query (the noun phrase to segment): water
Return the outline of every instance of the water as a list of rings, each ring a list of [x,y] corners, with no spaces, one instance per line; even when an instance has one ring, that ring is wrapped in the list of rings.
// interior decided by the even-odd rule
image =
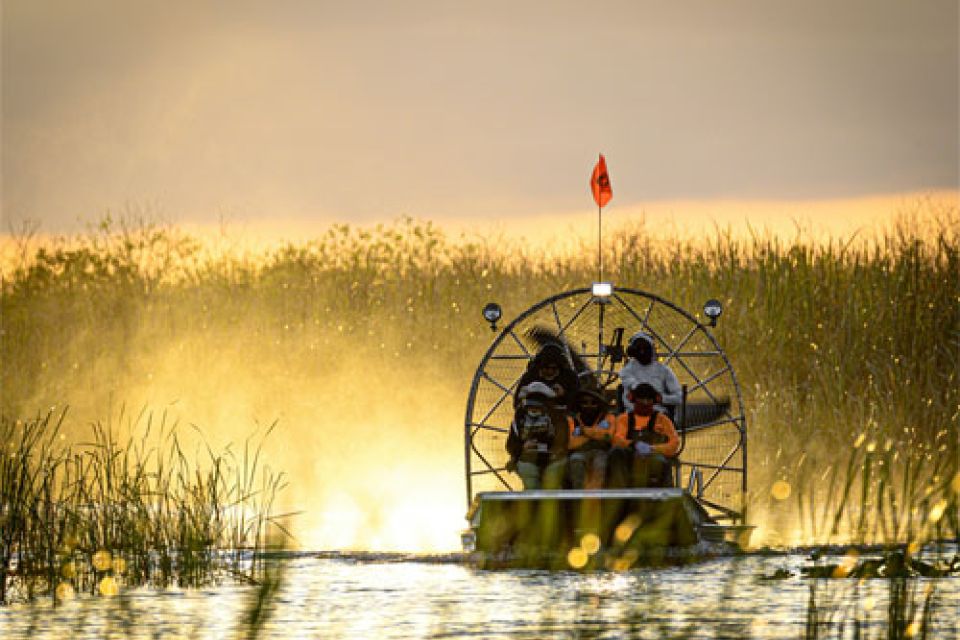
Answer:
[[[861,619],[866,637],[885,636],[890,580],[815,580],[799,577],[799,567],[811,564],[805,556],[754,556],[718,559],[681,567],[587,574],[525,570],[482,571],[449,559],[370,556],[295,554],[282,561],[282,580],[259,636],[267,638],[593,638],[804,638],[812,587],[821,621],[820,636],[836,637],[842,620],[844,638],[853,636],[855,619]],[[81,597],[54,609],[48,602],[0,608],[0,635],[4,638],[218,638],[241,637],[251,632],[245,623],[257,600],[257,588],[229,584],[208,590],[131,590],[116,598]],[[930,637],[958,638],[957,604],[960,600],[960,579],[911,579],[919,603],[929,585],[934,585],[937,603]],[[762,579],[783,568],[795,574],[787,579]]]

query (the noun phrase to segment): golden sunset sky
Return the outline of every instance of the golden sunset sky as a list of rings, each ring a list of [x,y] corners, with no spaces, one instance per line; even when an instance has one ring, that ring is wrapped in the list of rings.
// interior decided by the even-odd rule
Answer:
[[[599,151],[608,159],[614,194],[605,219],[621,222],[645,215],[648,222],[686,229],[742,223],[788,229],[798,220],[847,232],[927,195],[956,204],[958,189],[958,4],[953,0],[912,3],[884,0],[781,2],[707,1],[485,2],[254,1],[4,0],[2,19],[2,197],[4,229],[32,219],[50,234],[77,230],[107,213],[146,212],[170,222],[201,227],[223,221],[254,230],[306,234],[332,221],[368,224],[408,215],[467,230],[491,228],[535,234],[566,225],[593,231],[596,212],[586,183]]]

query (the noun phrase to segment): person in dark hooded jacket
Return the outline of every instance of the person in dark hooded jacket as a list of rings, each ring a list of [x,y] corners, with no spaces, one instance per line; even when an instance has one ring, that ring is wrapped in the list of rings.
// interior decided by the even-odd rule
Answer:
[[[573,403],[575,395],[579,387],[578,377],[563,347],[556,343],[548,343],[543,345],[529,363],[516,388],[520,391],[534,382],[541,382],[553,389],[556,394],[554,401],[555,405],[562,410]],[[515,408],[519,403],[519,397],[515,397],[514,402]]]

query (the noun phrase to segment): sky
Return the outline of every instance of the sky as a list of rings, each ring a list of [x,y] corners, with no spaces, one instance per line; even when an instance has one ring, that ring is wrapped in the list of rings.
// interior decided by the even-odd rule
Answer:
[[[958,3],[954,0],[911,2],[880,0],[777,2],[714,1],[396,2],[263,1],[2,0],[2,212],[6,228],[31,219],[50,232],[70,231],[110,213],[143,212],[183,224],[243,223],[288,225],[292,229],[336,220],[364,224],[409,216],[437,221],[527,226],[597,214],[586,183],[600,151],[607,157],[615,197],[605,211],[622,219],[648,212],[669,223],[680,217],[801,215],[806,210],[834,220],[856,204],[867,218],[923,194],[938,193],[955,202],[958,189]]]

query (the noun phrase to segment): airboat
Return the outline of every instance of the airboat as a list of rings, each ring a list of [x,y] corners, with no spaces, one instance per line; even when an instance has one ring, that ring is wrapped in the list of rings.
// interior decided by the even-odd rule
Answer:
[[[465,476],[468,526],[462,533],[463,549],[478,566],[534,566],[560,568],[623,568],[639,563],[698,557],[735,548],[748,539],[751,528],[745,521],[747,478],[747,430],[740,389],[733,366],[713,333],[722,310],[719,300],[710,300],[704,305],[702,318],[653,293],[601,282],[542,299],[497,330],[503,312],[495,302],[487,305],[482,314],[496,335],[479,364],[470,386],[465,417]],[[508,470],[505,444],[514,415],[514,399],[519,381],[545,334],[563,346],[582,381],[588,380],[613,402],[619,387],[618,370],[626,363],[624,336],[642,330],[655,339],[660,360],[674,371],[683,389],[683,400],[674,417],[682,448],[671,466],[672,488],[522,490],[520,477]]]

